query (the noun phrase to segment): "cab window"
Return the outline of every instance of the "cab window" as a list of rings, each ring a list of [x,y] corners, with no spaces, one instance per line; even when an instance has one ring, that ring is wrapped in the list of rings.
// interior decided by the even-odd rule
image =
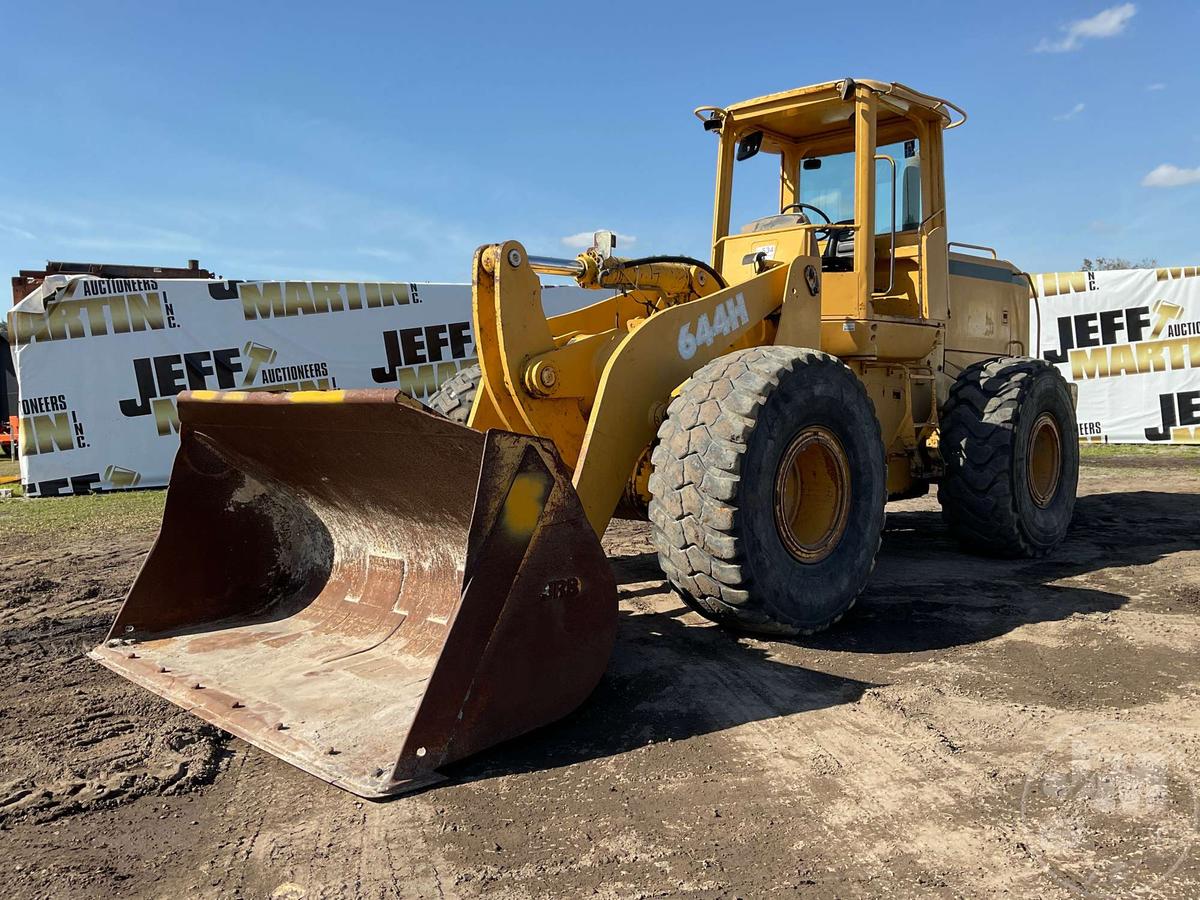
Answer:
[[[808,157],[802,161],[799,176],[799,200],[822,209],[834,223],[852,223],[854,215],[854,152]],[[896,161],[896,206],[894,224],[897,231],[913,230],[919,226],[921,219],[920,159],[918,142],[914,139],[880,147],[876,153],[890,157]],[[875,160],[876,206],[875,231],[877,235],[891,232],[892,227],[892,165],[884,160]],[[813,222],[821,221],[819,215],[808,213]]]
[[[781,158],[780,154],[762,151],[749,158],[735,163],[735,173],[731,198],[731,223],[735,234],[739,224],[780,213]]]

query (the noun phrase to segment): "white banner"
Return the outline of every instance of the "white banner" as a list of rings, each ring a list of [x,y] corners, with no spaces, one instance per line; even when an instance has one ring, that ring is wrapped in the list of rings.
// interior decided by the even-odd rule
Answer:
[[[184,389],[297,389],[398,387],[422,400],[475,359],[468,285],[395,283],[285,282],[125,279],[54,276],[9,312],[9,331],[20,387],[21,476],[28,496],[42,496],[164,485],[178,442],[175,397]],[[1031,312],[1031,344],[1079,387],[1080,439],[1093,441],[1200,443],[1200,270],[1194,268],[1035,275],[1040,297]],[[554,315],[598,301],[598,294],[561,286],[542,291],[547,314]]]
[[[1081,440],[1118,443],[1200,443],[1200,268],[1191,267],[1091,272],[1047,273],[1033,277],[1039,289],[1039,302],[1031,309],[1032,345],[1078,387],[1078,420]],[[1041,321],[1038,346],[1038,308]]]
[[[185,389],[239,389],[262,390],[397,387],[422,400],[475,359],[469,285],[401,283],[281,282],[128,279],[54,276],[9,312],[9,331],[20,388],[21,476],[28,496],[46,496],[165,485],[178,442],[177,395]],[[542,291],[547,314],[557,314],[601,299],[598,294],[560,286]]]

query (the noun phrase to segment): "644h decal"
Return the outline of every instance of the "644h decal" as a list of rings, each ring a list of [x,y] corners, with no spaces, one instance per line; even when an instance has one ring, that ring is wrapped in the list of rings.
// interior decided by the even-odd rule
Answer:
[[[710,320],[707,312],[700,313],[693,322],[685,323],[680,327],[678,338],[678,352],[681,359],[688,360],[695,356],[698,346],[712,346],[717,337],[727,336],[749,323],[749,317],[743,293],[739,292],[734,296],[717,305]]]

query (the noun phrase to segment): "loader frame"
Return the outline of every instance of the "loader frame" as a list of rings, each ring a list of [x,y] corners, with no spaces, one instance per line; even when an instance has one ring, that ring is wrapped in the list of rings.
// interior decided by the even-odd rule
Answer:
[[[876,411],[888,457],[888,490],[892,498],[920,493],[941,476],[937,412],[957,371],[975,360],[1023,349],[1026,287],[1021,274],[1005,261],[949,253],[942,158],[943,132],[966,120],[957,106],[901,85],[846,79],[721,107],[702,107],[695,112],[719,136],[711,265],[615,259],[598,246],[572,260],[531,259],[518,242],[482,246],[474,257],[473,315],[483,381],[467,424],[477,429],[499,428],[551,438],[574,473],[574,485],[596,533],[602,533],[623,495],[648,500],[643,464],[672,394],[705,362],[741,347],[771,344],[819,349],[843,359],[866,385]],[[746,138],[780,159],[779,209],[799,202],[803,160],[817,154],[854,151],[854,221],[837,226],[855,235],[852,270],[822,272],[825,228],[803,220],[734,235],[730,223],[736,161]],[[920,224],[903,232],[875,233],[878,146],[904,140],[920,143]],[[547,319],[541,305],[539,275],[571,273],[582,287],[616,289],[616,294],[576,312]],[[951,313],[951,292],[969,311],[956,320]]]
[[[956,126],[952,104],[898,85],[847,79],[697,112],[719,143],[711,262],[677,256],[618,258],[611,233],[574,259],[533,258],[515,241],[482,246],[474,256],[472,303],[479,372],[461,372],[475,396],[466,423],[426,408],[402,391],[184,392],[178,399],[180,443],[159,535],[103,644],[89,654],[102,665],[297,766],[367,798],[418,790],[443,777],[443,766],[562,717],[581,704],[602,677],[618,630],[618,590],[599,538],[613,514],[648,514],[664,573],[692,608],[720,622],[764,634],[799,634],[830,626],[850,608],[872,570],[887,498],[918,494],[942,474],[937,414],[958,371],[967,368],[946,411],[947,447],[965,446],[964,429],[984,430],[983,461],[1033,458],[1030,495],[1042,543],[1027,542],[1011,509],[1005,532],[1018,549],[1048,549],[1071,513],[1058,479],[1074,425],[1064,382],[1048,380],[1032,360],[993,360],[1023,345],[1027,286],[1007,262],[950,252],[945,223],[941,133]],[[878,147],[896,139],[921,142],[920,216],[875,234]],[[824,225],[786,210],[804,196],[804,160],[813,155],[853,152],[853,217]],[[760,152],[779,156],[780,206],[734,233],[730,224],[736,163]],[[1012,422],[971,418],[985,378],[991,383],[1041,390],[1043,417],[1014,452]],[[543,275],[569,275],[582,287],[608,290],[585,308],[547,318],[540,293]],[[996,504],[970,496],[958,510],[991,528]],[[948,493],[956,484],[960,453],[949,455]],[[331,440],[308,440],[317,421]]]

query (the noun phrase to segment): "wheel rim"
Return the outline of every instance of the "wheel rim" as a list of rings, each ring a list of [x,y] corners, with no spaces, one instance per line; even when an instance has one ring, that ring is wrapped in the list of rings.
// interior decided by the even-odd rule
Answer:
[[[774,501],[776,525],[784,545],[794,558],[806,564],[818,562],[833,552],[845,531],[849,512],[850,484],[849,463],[842,444],[833,433],[821,426],[810,426],[795,436],[781,459],[775,482]]]
[[[1057,422],[1051,414],[1047,412],[1040,415],[1035,422],[1030,435],[1027,468],[1027,484],[1033,500],[1040,507],[1047,507],[1055,495],[1061,477],[1062,461],[1062,439]]]

